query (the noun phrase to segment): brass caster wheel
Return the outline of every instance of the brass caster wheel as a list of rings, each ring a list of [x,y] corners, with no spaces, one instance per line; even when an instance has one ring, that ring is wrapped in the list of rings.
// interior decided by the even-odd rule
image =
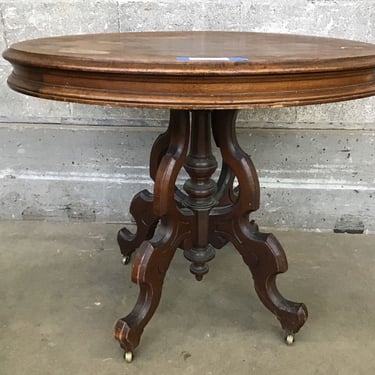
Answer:
[[[124,256],[122,260],[122,264],[124,265],[128,265],[129,264],[131,260],[131,256],[129,254],[128,256]]]
[[[129,351],[128,351],[124,353],[124,358],[127,363],[131,363],[133,360],[133,352]]]
[[[287,345],[292,345],[294,342],[294,336],[292,334],[288,334],[287,336],[286,334],[285,341]]]

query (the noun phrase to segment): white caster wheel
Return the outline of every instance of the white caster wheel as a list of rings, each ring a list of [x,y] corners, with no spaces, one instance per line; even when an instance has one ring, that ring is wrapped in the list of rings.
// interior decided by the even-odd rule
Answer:
[[[292,334],[288,334],[285,338],[285,341],[287,345],[292,345],[294,342],[294,336]]]
[[[124,358],[127,363],[131,363],[133,360],[133,353],[130,351],[128,351],[124,353]]]
[[[124,256],[122,260],[122,264],[124,265],[128,265],[129,264],[131,260],[131,256],[129,254],[128,256]]]

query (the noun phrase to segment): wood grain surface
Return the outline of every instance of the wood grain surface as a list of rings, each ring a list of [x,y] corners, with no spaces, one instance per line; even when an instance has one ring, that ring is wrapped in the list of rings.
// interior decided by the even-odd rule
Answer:
[[[26,94],[50,99],[86,103],[155,108],[196,109],[233,109],[263,107],[276,107],[340,101],[375,95],[375,45],[347,40],[293,35],[232,32],[158,32],[154,33],[126,33],[79,35],[38,39],[16,43],[4,52],[3,56],[12,63],[14,70],[8,81],[11,88]]]

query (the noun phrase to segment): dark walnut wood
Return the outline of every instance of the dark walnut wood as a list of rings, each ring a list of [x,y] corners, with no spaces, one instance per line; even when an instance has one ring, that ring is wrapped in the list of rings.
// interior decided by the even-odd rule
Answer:
[[[140,295],[132,312],[115,324],[115,335],[126,352],[133,352],[138,345],[144,328],[154,313],[160,301],[163,280],[169,264],[177,248],[182,248],[186,258],[192,262],[190,269],[198,281],[208,272],[208,263],[215,255],[215,248],[220,250],[228,241],[233,243],[252,273],[256,291],[260,299],[269,310],[276,315],[287,335],[297,333],[307,319],[307,310],[304,304],[288,301],[281,295],[276,286],[276,275],[287,271],[287,261],[283,248],[273,235],[259,232],[256,224],[249,220],[249,215],[259,208],[260,189],[256,171],[249,157],[240,147],[236,138],[235,128],[236,110],[195,111],[172,110],[168,131],[157,139],[153,147],[151,175],[155,182],[154,195],[145,191],[136,196],[131,206],[131,211],[138,224],[138,232],[134,235],[124,228],[119,232],[119,241],[122,254],[127,257],[142,243],[141,247],[137,250],[132,269],[132,280],[140,286]],[[220,177],[216,183],[210,178],[218,166],[211,150],[211,131],[221,152],[223,163]],[[185,193],[175,187],[176,178],[183,167],[190,176],[184,186]],[[147,241],[153,236],[158,220],[161,224],[161,232],[156,240]],[[238,182],[238,187],[232,188],[235,176]],[[170,145],[165,147],[167,139]]]
[[[88,103],[140,107],[176,109],[234,109],[254,107],[274,107],[331,102],[368,96],[375,94],[375,45],[336,39],[290,35],[228,32],[162,32],[158,33],[126,33],[70,36],[40,39],[13,44],[2,56],[12,63],[14,68],[8,82],[13,89],[26,94],[50,99]],[[245,59],[241,61],[180,61],[179,57],[210,58],[235,57]]]
[[[308,314],[305,305],[284,299],[276,287],[276,277],[287,270],[287,261],[283,248],[273,235],[260,232],[250,215],[259,208],[260,190],[256,170],[249,157],[240,147],[236,138],[235,125],[238,108],[275,107],[331,102],[375,95],[375,45],[336,39],[290,35],[220,32],[175,32],[171,33],[128,33],[70,36],[34,40],[13,44],[3,55],[13,64],[13,71],[8,80],[9,86],[19,92],[43,98],[95,104],[171,109],[168,129],[156,139],[150,155],[150,175],[154,183],[153,193],[145,190],[136,195],[129,208],[138,226],[135,234],[124,228],[119,231],[118,240],[125,264],[129,262],[133,251],[132,279],[141,288],[134,310],[115,324],[114,335],[126,352],[129,361],[140,341],[143,330],[155,312],[160,300],[164,278],[176,250],[182,249],[197,280],[201,280],[208,271],[208,263],[215,255],[215,249],[221,249],[230,241],[242,257],[252,274],[256,291],[263,304],[277,317],[290,342],[305,322]],[[222,155],[221,173],[216,182],[212,177],[218,166],[211,148],[211,136]],[[189,176],[181,190],[176,185],[177,177],[183,168]]]

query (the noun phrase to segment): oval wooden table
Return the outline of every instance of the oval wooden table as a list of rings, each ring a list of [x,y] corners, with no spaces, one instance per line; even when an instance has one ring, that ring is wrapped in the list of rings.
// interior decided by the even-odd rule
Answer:
[[[163,32],[159,33],[127,33],[69,36],[32,40],[14,44],[2,55],[13,64],[13,71],[8,80],[9,87],[19,92],[47,99],[115,106],[170,109],[169,129],[157,138],[151,151],[150,174],[154,182],[154,192],[142,191],[134,197],[129,209],[138,225],[135,235],[124,228],[119,231],[118,240],[125,264],[130,261],[130,256],[137,248],[132,268],[132,280],[140,285],[140,294],[133,311],[115,324],[114,333],[125,352],[126,361],[131,361],[144,329],[159,305],[164,277],[176,250],[180,248],[191,263],[190,269],[198,281],[208,272],[208,263],[215,255],[215,251],[231,242],[241,255],[252,273],[256,292],[263,303],[280,321],[288,343],[293,343],[294,335],[307,320],[307,310],[304,304],[289,301],[282,296],[276,286],[276,275],[287,270],[287,261],[283,248],[273,235],[259,232],[258,227],[248,216],[259,207],[260,188],[256,171],[249,157],[240,147],[236,138],[235,123],[238,110],[243,108],[278,107],[333,102],[375,95],[375,45],[345,40],[290,35],[224,32]],[[216,182],[211,178],[218,166],[211,150],[211,134],[222,155],[221,175]],[[189,176],[182,190],[176,187],[176,178],[183,167]],[[159,224],[158,235],[153,236]]]

